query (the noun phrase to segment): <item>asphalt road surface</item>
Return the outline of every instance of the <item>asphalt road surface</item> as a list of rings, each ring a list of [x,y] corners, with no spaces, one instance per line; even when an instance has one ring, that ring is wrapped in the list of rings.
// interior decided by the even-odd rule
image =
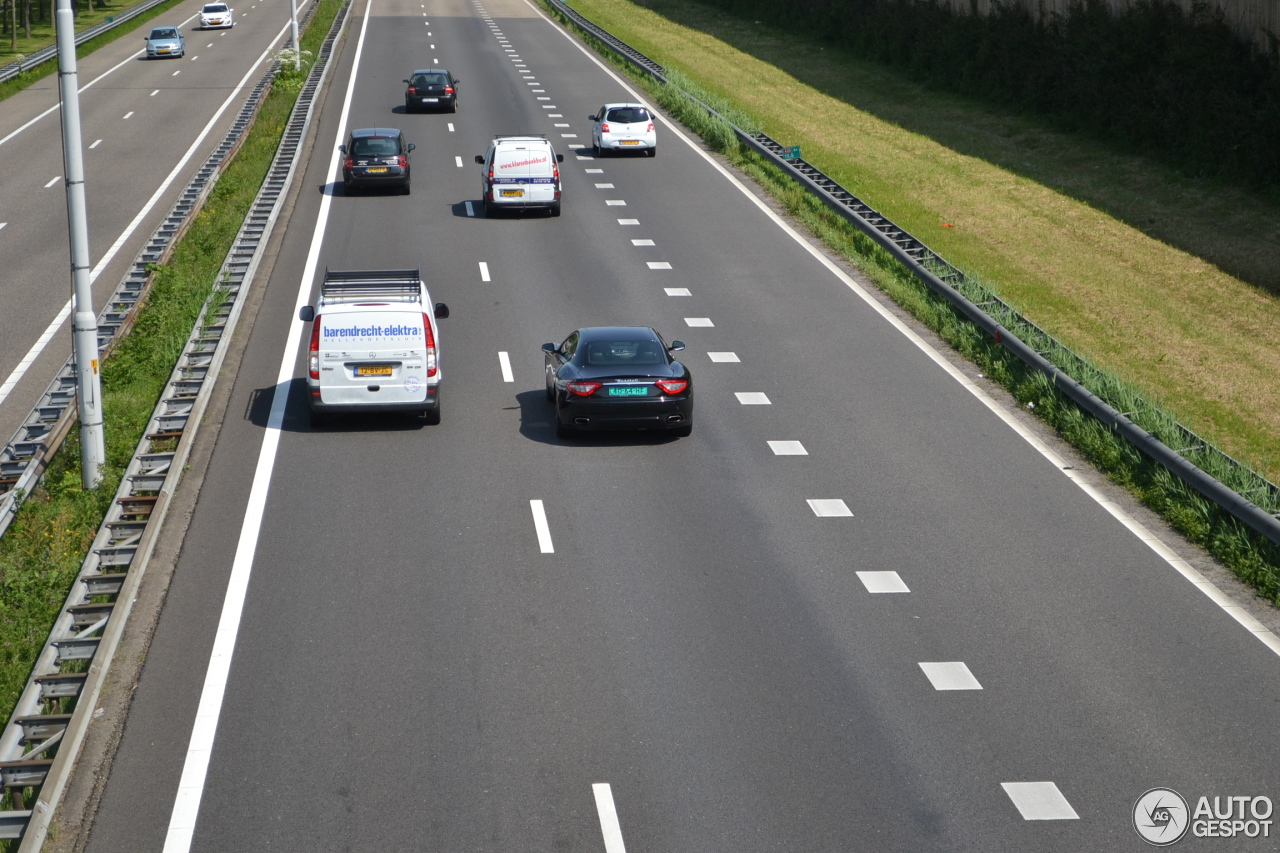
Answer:
[[[240,371],[87,851],[623,851],[1107,851],[1148,849],[1133,827],[1133,804],[1147,789],[1167,785],[1189,798],[1277,795],[1278,656],[1190,583],[917,341],[891,322],[707,158],[661,122],[657,158],[578,158],[567,146],[589,142],[588,115],[605,102],[632,99],[622,83],[522,0],[369,0],[359,3],[318,124],[318,142]],[[314,269],[417,266],[453,316],[442,322],[443,424],[371,418],[311,431],[301,381],[305,325],[293,318],[314,287]],[[554,437],[538,348],[581,325],[644,323],[685,342],[698,393],[693,436],[681,440],[629,435],[565,442]],[[564,216],[484,218],[474,157],[495,133],[545,132],[564,154]],[[350,82],[349,127],[400,126],[415,144],[413,194],[344,196],[331,168]],[[461,78],[458,114],[403,115],[401,78],[436,63]],[[1275,850],[1275,839],[1187,839],[1179,849]]]
[[[235,0],[235,28],[203,31],[197,28],[202,2],[186,2],[79,60],[78,66],[95,311],[102,305],[194,173],[222,139],[271,56],[287,40],[288,0]],[[71,295],[70,261],[57,75],[52,75],[4,101],[0,111],[0,293],[0,440],[7,441],[71,352],[71,331],[65,310]],[[185,57],[148,61],[142,40],[154,25],[179,25],[186,39]]]

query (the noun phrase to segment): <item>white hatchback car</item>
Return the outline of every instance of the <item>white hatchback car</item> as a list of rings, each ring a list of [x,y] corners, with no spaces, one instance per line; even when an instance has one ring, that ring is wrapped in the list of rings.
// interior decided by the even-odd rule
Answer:
[[[615,103],[602,106],[598,113],[589,117],[593,123],[592,138],[597,155],[601,155],[607,151],[643,150],[646,156],[652,157],[656,155],[656,134],[654,120],[644,105],[629,103]]]
[[[202,29],[223,28],[230,28],[234,26],[233,17],[233,10],[225,3],[210,3],[203,6],[200,15],[200,25]]]

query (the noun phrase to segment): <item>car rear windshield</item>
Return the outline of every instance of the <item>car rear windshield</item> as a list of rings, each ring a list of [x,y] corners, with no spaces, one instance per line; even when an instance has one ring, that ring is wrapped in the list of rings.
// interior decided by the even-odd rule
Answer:
[[[433,73],[429,74],[420,74],[413,77],[412,86],[421,87],[431,85],[447,85],[448,81],[446,75],[442,73]]]
[[[223,13],[229,10],[225,4],[210,4],[203,7],[202,12],[206,14]]]
[[[152,30],[150,37],[152,39],[173,39],[178,37],[177,30],[172,28],[158,28]]]
[[[624,107],[609,110],[606,121],[628,124],[646,122],[650,120],[649,114],[644,108],[634,107]]]
[[[586,365],[653,365],[665,363],[662,346],[655,340],[616,340],[614,341],[593,341],[586,344]]]
[[[353,139],[352,154],[356,156],[383,156],[396,155],[400,153],[398,140],[394,138],[380,137],[365,137]]]

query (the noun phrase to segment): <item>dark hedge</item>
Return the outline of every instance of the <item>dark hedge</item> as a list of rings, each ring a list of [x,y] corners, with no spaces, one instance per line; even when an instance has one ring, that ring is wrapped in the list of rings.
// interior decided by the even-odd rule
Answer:
[[[1064,14],[1050,14],[1040,21],[1018,3],[998,3],[990,15],[960,14],[930,0],[706,0],[721,8],[793,31],[806,32],[866,58],[901,68],[933,87],[1048,116],[1065,129],[1085,131],[1168,161],[1193,174],[1218,176],[1261,189],[1280,187],[1280,55],[1274,35],[1266,52],[1236,35],[1219,10],[1200,3],[1189,13],[1163,0],[1142,0],[1115,14],[1102,0],[1080,0]]]

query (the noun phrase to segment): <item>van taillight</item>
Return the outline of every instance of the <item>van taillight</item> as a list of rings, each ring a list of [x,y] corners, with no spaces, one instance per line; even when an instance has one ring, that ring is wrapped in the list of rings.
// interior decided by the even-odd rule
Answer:
[[[430,316],[424,312],[423,317],[425,334],[427,347],[426,364],[428,377],[436,377],[438,369],[436,351]]]
[[[321,323],[321,318],[318,314],[314,319],[312,329],[309,350],[309,375],[311,379],[319,380],[319,346]]]

